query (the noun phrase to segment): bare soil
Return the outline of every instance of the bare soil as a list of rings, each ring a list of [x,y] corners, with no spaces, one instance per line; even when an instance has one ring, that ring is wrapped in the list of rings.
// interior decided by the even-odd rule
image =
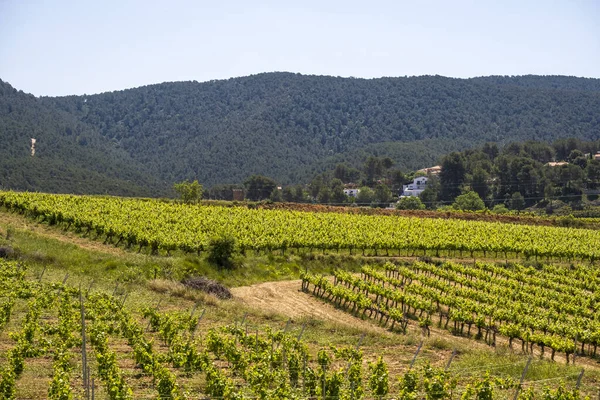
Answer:
[[[301,291],[301,280],[293,280],[291,281],[267,282],[249,286],[239,287],[231,289],[234,298],[249,307],[267,312],[277,313],[295,319],[308,316],[338,324],[359,328],[365,330],[391,334],[387,329],[377,326],[371,321],[355,317],[347,312],[317,298]]]

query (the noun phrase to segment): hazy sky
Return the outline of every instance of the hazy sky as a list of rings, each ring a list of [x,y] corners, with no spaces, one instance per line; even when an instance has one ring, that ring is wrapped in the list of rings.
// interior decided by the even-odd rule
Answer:
[[[94,0],[0,0],[0,78],[21,90],[38,95],[89,94],[169,81],[191,80],[206,81],[273,71],[285,71],[334,76],[374,77],[436,74],[455,77],[534,74],[600,77],[600,0],[572,0],[424,1],[328,0],[274,1]]]

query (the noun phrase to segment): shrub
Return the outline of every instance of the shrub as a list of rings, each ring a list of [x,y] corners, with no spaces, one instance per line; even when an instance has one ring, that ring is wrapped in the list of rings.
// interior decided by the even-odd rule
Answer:
[[[476,192],[470,191],[457,197],[453,205],[454,209],[465,211],[477,211],[485,209],[485,204]]]
[[[14,254],[14,251],[12,247],[8,246],[0,246],[0,258],[12,258]]]
[[[236,252],[236,242],[234,238],[229,236],[215,238],[210,241],[207,260],[211,263],[221,268],[232,269],[234,266],[233,258]]]
[[[493,207],[492,212],[496,214],[507,214],[511,211],[503,204],[498,204]]]
[[[425,206],[419,197],[414,197],[410,196],[412,197],[404,197],[399,200],[396,205],[396,209],[403,210],[420,210],[425,209]]]

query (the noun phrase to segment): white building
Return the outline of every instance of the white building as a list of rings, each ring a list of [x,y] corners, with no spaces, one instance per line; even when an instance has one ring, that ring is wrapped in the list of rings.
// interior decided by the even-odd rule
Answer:
[[[344,194],[350,197],[354,197],[356,198],[360,190],[361,189],[355,188],[348,188],[350,189],[345,189],[343,190]]]
[[[406,197],[411,197],[411,196],[415,197],[420,195],[426,188],[428,178],[423,176],[422,177],[418,177],[413,180],[413,182],[407,185],[403,185],[403,190],[401,196]]]

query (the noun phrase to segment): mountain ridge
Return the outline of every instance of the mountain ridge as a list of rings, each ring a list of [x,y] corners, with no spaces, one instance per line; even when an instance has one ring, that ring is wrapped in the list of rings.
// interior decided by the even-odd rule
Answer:
[[[175,181],[194,178],[209,186],[221,183],[239,183],[252,174],[269,175],[282,184],[307,182],[311,176],[339,161],[358,167],[367,154],[377,151],[380,156],[390,156],[399,168],[409,170],[427,166],[449,151],[459,150],[489,142],[508,143],[512,141],[539,140],[549,141],[567,137],[594,140],[600,139],[600,79],[557,76],[494,76],[462,79],[433,76],[387,78],[345,78],[277,72],[203,82],[190,81],[163,83],[92,95],[32,98],[47,109],[61,113],[91,132],[93,148],[103,152],[107,146],[127,165],[165,191]]]
[[[289,75],[294,75],[306,77],[329,78],[371,81],[383,79],[404,79],[427,78],[437,77],[438,78],[472,81],[493,82],[497,84],[505,84],[519,86],[533,86],[538,79],[544,79],[575,80],[580,83],[575,86],[580,90],[600,91],[600,78],[588,77],[572,75],[557,75],[553,74],[547,75],[528,74],[522,75],[487,75],[467,77],[454,77],[437,74],[370,77],[339,76],[319,74],[309,74],[287,71],[271,71],[226,78],[212,79],[203,81],[193,80],[167,81],[144,84],[137,86],[110,90],[94,93],[73,94],[63,95],[36,95],[18,90],[18,91],[39,99],[46,98],[57,98],[91,96],[122,92],[166,84],[188,83],[197,84],[204,84],[228,81],[260,76],[276,74]],[[573,82],[565,82],[566,87],[574,87]],[[4,81],[4,82],[12,86],[10,82]]]

